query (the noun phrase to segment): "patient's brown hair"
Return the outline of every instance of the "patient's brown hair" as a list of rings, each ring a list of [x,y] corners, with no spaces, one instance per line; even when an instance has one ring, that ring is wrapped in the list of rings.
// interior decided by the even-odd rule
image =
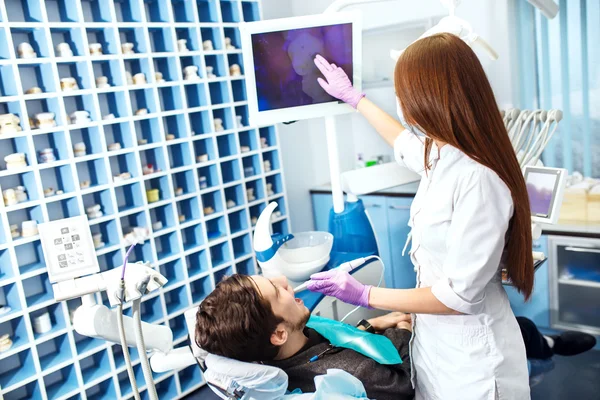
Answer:
[[[236,274],[226,278],[216,286],[215,290],[205,298],[199,307],[196,318],[195,340],[198,346],[212,354],[247,362],[267,361],[275,358],[278,353],[279,347],[272,344],[270,338],[279,323],[284,321],[275,315],[269,302],[264,298],[251,278],[246,275]]]

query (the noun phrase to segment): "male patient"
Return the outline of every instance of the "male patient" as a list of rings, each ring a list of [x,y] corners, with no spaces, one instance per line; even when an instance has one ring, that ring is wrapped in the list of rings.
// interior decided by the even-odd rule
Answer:
[[[395,313],[368,320],[374,329],[389,338],[397,349],[404,363],[397,365],[383,365],[350,349],[331,348],[329,342],[315,331],[305,327],[311,313],[299,299],[295,299],[292,288],[284,277],[269,279],[259,276],[233,275],[218,284],[215,290],[202,302],[197,314],[196,341],[199,346],[210,353],[246,362],[260,362],[283,369],[289,377],[288,390],[300,389],[303,393],[315,391],[314,378],[327,373],[327,369],[341,369],[353,375],[362,382],[369,398],[381,400],[392,399],[412,399],[414,395],[410,379],[409,342],[411,335],[410,315]],[[315,356],[320,356],[317,360],[309,362]]]

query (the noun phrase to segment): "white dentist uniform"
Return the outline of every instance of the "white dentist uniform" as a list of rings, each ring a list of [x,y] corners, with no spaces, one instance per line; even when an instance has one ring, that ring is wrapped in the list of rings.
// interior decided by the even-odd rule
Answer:
[[[410,221],[412,241],[410,253],[417,275],[417,287],[431,287],[434,295],[449,308],[459,311],[464,315],[442,315],[420,314],[413,315],[413,335],[411,342],[412,377],[417,399],[436,400],[506,399],[517,400],[530,398],[526,353],[520,330],[501,282],[501,265],[505,256],[505,236],[514,210],[510,190],[495,172],[473,160],[456,148],[446,145],[439,149],[433,143],[430,155],[431,170],[424,172],[424,146],[420,139],[405,129],[396,140],[394,148],[397,162],[422,175],[418,191],[412,204]]]

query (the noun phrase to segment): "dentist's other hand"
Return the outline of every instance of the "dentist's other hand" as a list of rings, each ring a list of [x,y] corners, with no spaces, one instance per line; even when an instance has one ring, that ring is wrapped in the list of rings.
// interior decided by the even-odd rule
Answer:
[[[326,59],[319,55],[316,55],[314,62],[317,67],[325,77],[326,81],[321,78],[318,78],[318,82],[323,89],[330,95],[349,104],[356,109],[359,102],[366,94],[361,93],[354,88],[349,78],[342,68],[339,67],[334,64],[330,64]]]
[[[329,271],[319,273],[311,275],[311,280],[307,286],[308,290],[321,293],[325,295],[334,297],[346,303],[358,306],[369,308],[369,297],[371,286],[362,284],[354,278],[347,272],[334,269]]]

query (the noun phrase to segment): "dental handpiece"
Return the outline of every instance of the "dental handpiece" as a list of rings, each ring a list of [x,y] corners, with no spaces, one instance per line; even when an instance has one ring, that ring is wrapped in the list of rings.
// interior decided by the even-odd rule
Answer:
[[[366,258],[361,258],[357,259],[347,262],[341,264],[340,266],[333,269],[334,270],[345,272],[350,272],[356,268],[364,264],[367,260],[371,259],[368,257]],[[308,289],[308,285],[311,281],[309,280],[294,288],[294,293],[299,293]]]

